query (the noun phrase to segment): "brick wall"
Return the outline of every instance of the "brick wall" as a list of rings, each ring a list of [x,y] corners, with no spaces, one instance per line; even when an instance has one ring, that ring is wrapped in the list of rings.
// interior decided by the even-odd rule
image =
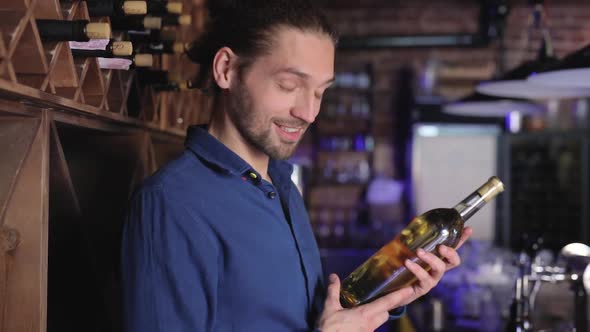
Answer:
[[[403,66],[411,66],[419,77],[427,66],[434,64],[441,75],[434,92],[452,99],[465,95],[481,80],[489,77],[497,70],[499,61],[503,58],[506,68],[511,68],[523,61],[534,58],[540,39],[538,33],[533,33],[529,50],[523,49],[526,44],[526,28],[531,9],[524,0],[510,1],[510,8],[505,35],[505,51],[500,54],[497,40],[484,48],[419,48],[372,50],[341,50],[337,53],[336,71],[354,70],[367,63],[372,64],[374,72],[374,113],[377,150],[375,168],[383,174],[396,174],[389,157],[393,153],[391,143],[392,128],[396,118],[396,110],[392,107],[398,86],[395,73]],[[361,5],[334,0],[328,6],[328,14],[342,36],[462,33],[476,33],[478,26],[479,0],[424,0],[402,1],[364,0]],[[560,57],[590,43],[590,0],[545,0],[546,12],[556,56]]]
[[[590,43],[590,1],[586,0],[571,0],[557,1],[548,1],[546,6],[547,20],[553,42],[555,52],[558,57],[562,57],[568,53]],[[527,21],[530,11],[526,4],[518,4],[513,7],[507,21],[506,43],[507,49],[506,58],[507,64],[513,66],[521,61],[521,58],[529,59],[534,56],[535,50],[539,44],[539,35],[535,34],[533,41],[533,46],[531,51],[527,52],[522,51],[522,45],[526,44],[526,32]]]

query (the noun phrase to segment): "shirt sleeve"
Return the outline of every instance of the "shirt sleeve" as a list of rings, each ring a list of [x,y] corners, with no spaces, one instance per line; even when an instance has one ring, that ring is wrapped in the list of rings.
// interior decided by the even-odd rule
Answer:
[[[214,326],[218,281],[219,251],[210,229],[200,220],[189,214],[188,210],[178,204],[173,204],[160,187],[140,190],[132,199],[123,232],[121,259],[125,332],[142,332],[189,331],[194,332],[214,330]]]
[[[406,310],[406,306],[402,306],[392,310],[389,312],[390,316],[389,320],[396,320],[400,318],[405,314]]]

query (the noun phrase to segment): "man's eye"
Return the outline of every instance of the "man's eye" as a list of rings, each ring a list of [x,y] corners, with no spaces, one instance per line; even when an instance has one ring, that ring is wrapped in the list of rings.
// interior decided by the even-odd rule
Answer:
[[[293,84],[278,84],[279,88],[283,91],[288,92],[292,92],[296,90],[297,86]]]

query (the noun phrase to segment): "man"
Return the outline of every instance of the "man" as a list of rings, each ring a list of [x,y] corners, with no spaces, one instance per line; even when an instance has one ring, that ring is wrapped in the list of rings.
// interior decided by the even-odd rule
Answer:
[[[305,131],[318,114],[323,93],[334,80],[335,37],[324,16],[313,4],[313,0],[241,0],[227,2],[219,8],[212,8],[212,21],[190,56],[202,64],[203,81],[217,98],[211,121],[207,127],[194,127],[189,130],[184,153],[146,181],[133,198],[124,232],[122,259],[126,329],[133,332],[170,331],[309,331],[317,328],[323,332],[340,331],[373,331],[390,318],[390,312],[399,315],[404,306],[424,294],[436,285],[446,270],[459,264],[460,260],[454,249],[442,247],[440,252],[446,262],[429,253],[418,252],[419,257],[432,267],[430,273],[410,261],[405,266],[417,276],[417,284],[353,309],[342,309],[339,300],[340,281],[336,275],[331,275],[327,293],[323,282],[319,253],[302,199],[290,178],[291,166],[283,160],[292,154]]]

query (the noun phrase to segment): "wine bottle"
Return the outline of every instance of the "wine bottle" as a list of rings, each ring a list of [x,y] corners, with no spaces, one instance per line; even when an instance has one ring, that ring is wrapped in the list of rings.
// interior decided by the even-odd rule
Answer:
[[[463,229],[464,223],[494,197],[504,190],[502,182],[496,177],[492,177],[477,190],[453,208],[442,208],[434,209],[414,218],[410,224],[390,242],[383,247],[343,280],[341,289],[340,298],[342,306],[348,308],[371,301],[381,296],[409,285],[416,281],[415,276],[403,265],[406,259],[412,260],[428,270],[430,266],[420,260],[415,253],[419,247],[440,257],[437,247],[443,245],[454,247],[458,244]]]
[[[106,47],[105,49],[80,49],[72,48],[72,55],[80,57],[101,57],[105,58],[120,57],[131,56],[133,53],[133,43],[126,41],[111,41]]]
[[[161,30],[139,31],[128,31],[126,39],[136,44],[152,43],[167,42],[174,42],[177,38],[176,29],[163,29]]]
[[[167,15],[162,16],[162,24],[165,26],[187,26],[191,24],[192,23],[192,19],[191,15],[185,14],[187,15],[169,14]]]
[[[182,13],[183,6],[181,2],[172,2],[161,0],[152,0],[147,3],[148,9],[148,13],[152,15],[178,14]]]
[[[131,1],[109,0],[86,0],[87,6],[90,17],[112,17],[134,15],[145,15],[148,11],[148,6],[146,1]]]
[[[91,39],[109,39],[111,35],[111,26],[107,23],[92,23],[86,20],[77,20],[69,21],[63,20],[37,19],[36,22],[40,36],[43,41],[88,41]]]
[[[139,85],[149,84],[164,83],[169,80],[171,76],[168,71],[163,70],[147,69],[142,69],[137,71],[137,77]]]
[[[111,25],[114,30],[120,30],[124,31],[131,30],[135,30],[139,31],[146,30],[158,30],[162,28],[162,17],[143,16],[137,17],[116,17],[111,19]]]
[[[111,25],[114,30],[120,30],[124,31],[133,30],[139,31],[146,30],[159,30],[166,26],[189,25],[191,24],[191,15],[168,15],[160,17],[156,16],[147,16],[137,17],[116,17],[111,19]]]
[[[164,42],[154,43],[140,44],[138,47],[138,52],[144,53],[155,54],[181,54],[185,52],[189,47],[190,43],[177,42],[167,41],[162,41]]]
[[[151,67],[153,64],[153,58],[151,54],[137,54],[130,57],[115,57],[111,58],[99,57],[97,58],[99,65],[101,69],[127,70],[137,67]]]

